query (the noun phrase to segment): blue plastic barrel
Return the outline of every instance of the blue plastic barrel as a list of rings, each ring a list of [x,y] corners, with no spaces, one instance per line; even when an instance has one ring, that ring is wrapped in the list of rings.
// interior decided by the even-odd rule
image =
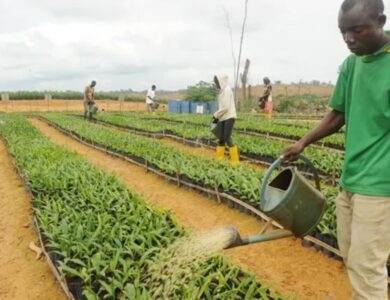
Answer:
[[[205,102],[204,104],[203,102],[203,114],[210,114],[211,110],[210,111],[210,106],[209,102]]]
[[[197,108],[198,102],[192,102],[191,100],[190,105],[190,113],[195,114],[197,110]]]
[[[209,112],[212,114],[214,114],[218,109],[218,103],[217,101],[213,101],[208,103]]]
[[[181,101],[180,104],[180,112],[185,114],[189,114],[190,112],[190,102],[188,101]]]
[[[180,113],[180,105],[179,101],[173,100],[168,100],[168,112],[173,113]]]

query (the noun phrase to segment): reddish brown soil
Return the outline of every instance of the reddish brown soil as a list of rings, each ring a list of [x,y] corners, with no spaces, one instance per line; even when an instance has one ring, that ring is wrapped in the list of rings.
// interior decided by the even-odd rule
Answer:
[[[41,300],[66,299],[55,279],[47,263],[44,259],[36,260],[35,253],[29,250],[28,246],[31,241],[37,242],[38,238],[32,226],[31,209],[30,197],[17,174],[12,164],[11,158],[3,141],[0,138],[0,239],[0,299],[8,300],[21,300],[32,299]]]
[[[274,290],[279,290],[283,295],[296,296],[300,299],[324,299],[345,300],[351,298],[351,291],[346,271],[342,263],[327,257],[313,249],[302,248],[298,239],[288,238],[285,239],[228,250],[223,252],[232,262],[245,270],[256,273],[257,280],[270,286]],[[112,157],[104,153],[84,145],[65,135],[41,121],[32,118],[31,123],[48,136],[56,143],[78,153],[95,165],[115,174],[119,178],[125,182],[130,189],[139,192],[152,204],[161,209],[168,209],[172,211],[178,222],[188,230],[195,232],[201,232],[217,227],[232,224],[236,225],[243,236],[257,233],[263,224],[254,218],[240,213],[222,204],[217,203],[193,191],[178,187],[151,173],[146,173],[143,168],[125,162],[121,159]]]
[[[52,100],[48,101],[42,100],[19,100],[15,101],[0,101],[0,112],[21,112],[44,111],[84,111],[83,100]],[[131,102],[125,102],[121,103],[117,101],[107,100],[97,100],[96,104],[100,110],[111,111],[146,111],[145,103]],[[161,105],[158,111],[162,111],[166,110],[166,105]]]

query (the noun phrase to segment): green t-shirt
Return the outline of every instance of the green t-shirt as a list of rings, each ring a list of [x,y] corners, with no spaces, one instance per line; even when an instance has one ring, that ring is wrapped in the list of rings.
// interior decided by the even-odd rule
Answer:
[[[344,189],[350,192],[374,196],[390,196],[390,42],[380,50],[370,56],[361,56],[351,55],[343,63],[335,89],[328,104],[335,110],[345,113],[346,134],[345,145],[345,159],[340,184]]]

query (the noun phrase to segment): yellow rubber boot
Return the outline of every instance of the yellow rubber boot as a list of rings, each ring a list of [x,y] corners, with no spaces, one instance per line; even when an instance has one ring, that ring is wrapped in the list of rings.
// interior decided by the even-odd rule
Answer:
[[[222,160],[224,158],[225,148],[224,146],[217,146],[216,151],[216,159],[218,160]]]
[[[235,144],[235,146],[233,146],[229,148],[230,158],[230,162],[234,165],[240,164],[239,163],[239,153],[238,148]]]

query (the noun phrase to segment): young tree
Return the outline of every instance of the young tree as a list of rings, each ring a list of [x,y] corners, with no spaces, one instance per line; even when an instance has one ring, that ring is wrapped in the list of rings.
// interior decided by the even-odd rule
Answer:
[[[196,101],[213,101],[216,99],[217,93],[216,95],[216,90],[213,83],[206,82],[204,81],[200,81],[200,82],[193,86],[188,86],[186,93],[186,98],[187,100]]]

